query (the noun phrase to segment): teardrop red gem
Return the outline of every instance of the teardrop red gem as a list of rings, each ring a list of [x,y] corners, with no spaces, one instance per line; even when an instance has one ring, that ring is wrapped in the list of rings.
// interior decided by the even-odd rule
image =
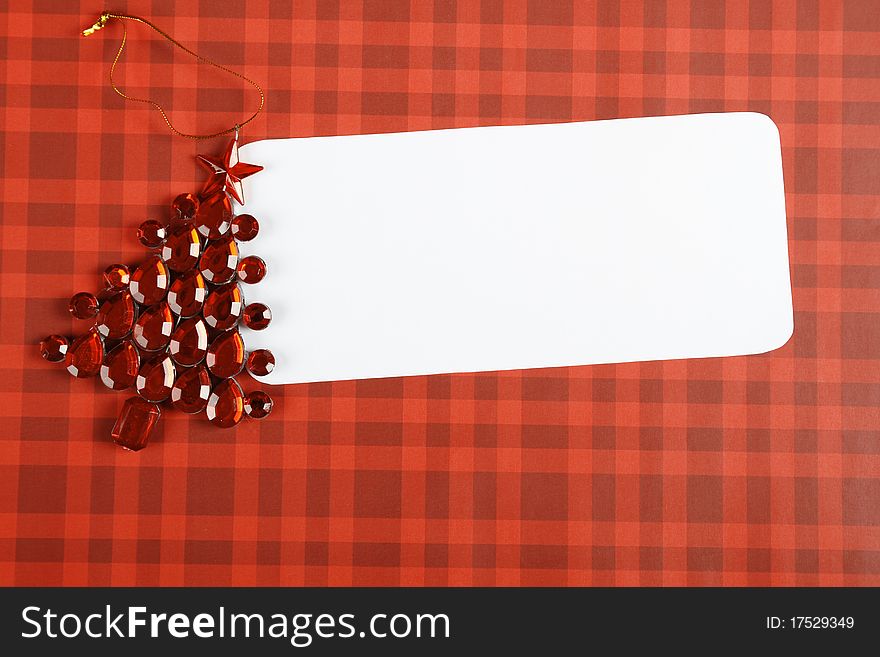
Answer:
[[[237,329],[222,334],[213,341],[207,351],[206,364],[211,373],[216,376],[224,379],[237,375],[243,368],[245,357],[245,348],[243,339]]]
[[[143,311],[133,329],[132,336],[136,344],[142,349],[149,351],[155,351],[166,347],[169,343],[173,327],[173,317],[167,302],[162,302]]]
[[[211,381],[207,370],[203,364],[195,367],[184,369],[178,376],[171,390],[170,396],[173,406],[184,413],[194,414],[204,410],[207,405],[211,390]]]
[[[141,397],[149,401],[158,403],[168,398],[175,380],[176,372],[174,365],[169,355],[162,354],[142,364],[136,379],[136,388]]]
[[[121,390],[129,388],[134,385],[139,370],[140,358],[137,350],[131,341],[125,340],[107,353],[100,371],[100,375],[103,382],[108,388],[115,390]]]
[[[136,316],[136,310],[134,300],[130,292],[126,289],[108,297],[100,306],[96,321],[96,327],[100,334],[106,338],[115,340],[123,338],[132,330]]]
[[[169,289],[167,300],[172,312],[182,317],[189,317],[195,315],[201,310],[208,292],[204,278],[197,269],[191,269],[178,276]]]
[[[201,248],[200,238],[196,230],[191,223],[178,223],[171,226],[168,230],[168,234],[160,253],[170,269],[175,272],[183,272],[193,268],[197,264]]]
[[[216,385],[210,396],[206,411],[208,419],[219,427],[228,428],[234,426],[240,422],[244,414],[244,395],[236,380],[231,378],[222,381]]]
[[[202,314],[206,322],[211,328],[222,331],[232,328],[239,320],[243,311],[243,303],[241,291],[236,283],[232,282],[218,287],[208,295],[202,310]]]
[[[65,366],[72,375],[79,378],[83,378],[97,375],[100,371],[104,356],[104,345],[99,333],[93,328],[78,338],[70,345],[65,358]]]
[[[172,333],[169,348],[169,352],[176,363],[185,367],[192,366],[202,361],[208,348],[208,330],[203,320],[197,316],[181,321]]]
[[[229,281],[234,277],[239,257],[239,251],[235,241],[230,235],[208,243],[199,261],[199,268],[206,281],[213,284],[221,284]]]
[[[154,255],[143,262],[131,276],[129,287],[131,294],[136,301],[144,305],[155,305],[164,299],[170,285],[170,277],[168,267],[161,257]]]
[[[216,239],[222,236],[229,230],[233,216],[231,202],[226,192],[219,192],[201,201],[196,212],[194,223],[199,233],[209,239]]]

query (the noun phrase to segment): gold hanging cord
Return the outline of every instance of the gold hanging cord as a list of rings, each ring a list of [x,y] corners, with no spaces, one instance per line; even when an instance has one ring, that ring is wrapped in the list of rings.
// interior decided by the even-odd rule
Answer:
[[[114,71],[120,59],[126,44],[127,32],[125,22],[122,23],[123,31],[123,37],[110,68],[109,78],[111,86],[118,95],[125,99],[150,104],[160,112],[165,122],[172,132],[183,137],[196,140],[213,138],[234,132],[255,119],[265,105],[265,93],[258,83],[239,73],[199,55],[183,45],[148,20],[135,16],[111,13],[105,11],[92,26],[82,31],[84,37],[104,28],[111,19],[127,20],[141,23],[148,26],[175,46],[197,59],[201,63],[207,64],[232,75],[250,84],[260,93],[260,104],[256,111],[248,118],[222,131],[210,134],[187,134],[174,127],[165,111],[158,103],[151,99],[136,98],[123,92],[114,82]]]

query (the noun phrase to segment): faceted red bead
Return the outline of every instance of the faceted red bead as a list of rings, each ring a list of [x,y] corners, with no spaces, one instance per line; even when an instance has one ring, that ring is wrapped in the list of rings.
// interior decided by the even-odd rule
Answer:
[[[140,357],[137,350],[131,341],[127,340],[119,344],[107,353],[100,371],[101,380],[109,389],[120,390],[132,387],[135,383],[140,364]]]
[[[238,277],[243,283],[252,284],[260,282],[265,276],[267,272],[267,268],[265,262],[257,256],[251,255],[240,260],[236,269]]]
[[[139,397],[135,396],[126,400],[111,433],[111,437],[116,444],[130,451],[137,451],[144,448],[154,427],[160,416],[161,412],[158,406]]]
[[[140,224],[138,231],[138,238],[141,244],[149,248],[158,248],[163,244],[167,236],[166,227],[158,221],[153,219],[148,219]]]
[[[243,319],[246,326],[251,329],[256,331],[265,329],[271,321],[272,316],[269,308],[265,305],[261,303],[250,303],[244,310]]]
[[[244,342],[240,334],[236,329],[224,333],[215,338],[208,349],[206,357],[206,364],[209,370],[214,376],[225,379],[234,376],[240,372],[244,364],[245,356]]]
[[[259,231],[259,223],[256,218],[249,214],[241,214],[235,216],[232,221],[231,230],[233,237],[240,242],[246,242],[255,238]]]
[[[136,379],[136,388],[141,397],[152,402],[161,402],[168,398],[176,377],[176,370],[171,357],[167,354],[161,354],[142,363]]]
[[[219,192],[201,201],[195,216],[194,224],[200,234],[210,239],[216,239],[222,236],[229,230],[232,218],[232,208],[230,199],[225,192]]]
[[[275,366],[275,359],[273,354],[267,349],[257,349],[249,354],[247,358],[246,365],[248,372],[254,376],[265,376],[272,372]]]
[[[132,296],[127,289],[110,295],[100,306],[96,321],[96,328],[103,337],[110,339],[120,339],[126,336],[132,330],[136,317],[136,307]]]
[[[69,310],[72,316],[78,319],[91,319],[97,315],[99,307],[98,299],[92,294],[88,292],[79,292],[72,296],[69,303]]]
[[[60,335],[52,334],[43,339],[40,343],[40,351],[43,358],[50,362],[60,362],[64,360],[69,347],[69,342],[67,338]]]
[[[169,352],[176,363],[185,367],[192,366],[202,361],[208,349],[208,329],[201,317],[192,317],[181,321],[172,333],[169,348]]]
[[[194,218],[199,206],[199,200],[195,195],[188,193],[177,195],[172,204],[172,218],[180,220],[188,220]]]
[[[145,305],[155,305],[164,299],[170,285],[170,275],[167,265],[159,255],[153,255],[143,262],[131,276],[129,287],[132,297],[139,303]]]
[[[238,322],[243,310],[242,292],[236,283],[232,282],[215,288],[208,296],[202,310],[202,314],[206,322],[211,328],[222,331],[230,329]]]
[[[70,346],[65,357],[65,364],[68,371],[74,376],[80,378],[94,376],[99,373],[104,356],[104,345],[99,333],[93,328],[75,340]]]
[[[103,276],[103,281],[107,288],[114,290],[128,288],[130,281],[130,273],[129,269],[126,265],[118,264],[114,264],[105,269]]]
[[[143,311],[134,326],[132,336],[136,344],[145,351],[154,351],[165,348],[169,344],[173,328],[173,317],[167,302],[162,302]]]
[[[225,283],[231,280],[235,274],[239,256],[237,244],[231,236],[228,235],[217,240],[209,241],[201,256],[199,263],[199,268],[206,281],[215,285]]]
[[[272,410],[274,405],[273,401],[269,395],[262,391],[256,390],[248,394],[244,403],[244,408],[245,412],[250,418],[261,419],[269,415]]]
[[[171,285],[167,297],[167,301],[173,313],[185,317],[189,317],[197,314],[201,309],[208,293],[206,283],[200,272],[196,269],[190,269],[177,277]]]
[[[192,414],[197,413],[205,409],[211,392],[211,381],[207,370],[203,364],[198,366],[184,369],[178,375],[171,392],[171,401],[173,406],[182,412]]]
[[[161,250],[161,255],[171,270],[175,272],[183,272],[193,268],[197,264],[201,249],[200,239],[197,230],[189,223],[179,223],[169,227],[168,236]]]
[[[231,378],[219,382],[214,388],[210,396],[206,410],[208,419],[218,426],[225,428],[233,427],[240,422],[244,414],[244,394],[235,379]]]

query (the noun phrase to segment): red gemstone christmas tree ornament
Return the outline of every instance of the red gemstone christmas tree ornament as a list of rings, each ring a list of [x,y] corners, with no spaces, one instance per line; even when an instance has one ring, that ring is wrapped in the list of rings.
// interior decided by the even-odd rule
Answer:
[[[180,193],[171,201],[169,223],[151,218],[141,223],[136,233],[141,244],[152,251],[137,266],[115,263],[103,271],[101,291],[77,293],[68,303],[72,316],[93,322],[91,329],[71,342],[61,335],[51,335],[40,341],[40,354],[49,362],[63,362],[68,371],[78,378],[99,375],[105,387],[114,390],[136,389],[138,394],[125,400],[111,434],[114,442],[133,452],[144,448],[161,415],[160,403],[186,414],[204,414],[216,426],[233,427],[245,417],[262,418],[269,414],[274,403],[262,390],[246,395],[235,378],[246,368],[252,376],[265,376],[273,370],[276,361],[268,349],[258,349],[248,354],[243,335],[235,328],[246,311],[239,283],[256,284],[266,276],[266,263],[257,255],[239,258],[239,243],[251,240],[258,235],[259,223],[251,214],[234,215],[232,200],[244,204],[243,180],[261,170],[261,166],[241,162],[238,157],[238,127],[220,157],[201,155],[197,158],[210,174],[201,194]],[[252,329],[264,328],[272,317],[267,307],[259,302],[248,305],[245,323]],[[146,20],[105,13],[86,35],[102,28],[110,20],[136,20],[169,37]]]
[[[149,248],[158,248],[163,244],[167,236],[166,227],[157,220],[149,219],[140,224],[137,232],[139,241],[145,246]]]
[[[91,319],[97,315],[99,307],[99,303],[97,298],[94,294],[87,292],[79,292],[72,296],[69,303],[69,310],[72,316],[78,319]]]

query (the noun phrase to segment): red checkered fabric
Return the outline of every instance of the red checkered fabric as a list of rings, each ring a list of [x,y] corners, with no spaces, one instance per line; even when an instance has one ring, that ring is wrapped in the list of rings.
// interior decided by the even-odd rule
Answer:
[[[94,380],[80,381],[40,359],[36,344],[45,333],[84,331],[65,312],[70,293],[96,287],[104,266],[143,257],[133,231],[146,216],[165,216],[170,198],[199,188],[204,177],[193,155],[220,152],[224,139],[199,144],[172,136],[153,109],[119,99],[107,85],[107,70],[122,33],[118,22],[85,40],[77,35],[104,8],[101,3],[11,0],[0,17],[2,28],[2,321],[0,325],[0,584],[25,585],[880,585],[880,62],[880,12],[872,0],[745,2],[352,1],[282,2],[131,0],[123,10],[148,17],[199,52],[265,83],[267,112],[243,131],[244,140],[738,110],[767,112],[781,128],[796,321],[794,339],[774,353],[747,357],[302,385],[270,390],[279,404],[270,418],[222,431],[199,419],[168,412],[147,450],[133,455],[113,447],[108,435],[126,393],[113,393]],[[119,75],[127,91],[160,99],[182,130],[206,132],[225,127],[250,113],[257,99],[240,81],[191,61],[142,26],[129,25],[130,46]]]

